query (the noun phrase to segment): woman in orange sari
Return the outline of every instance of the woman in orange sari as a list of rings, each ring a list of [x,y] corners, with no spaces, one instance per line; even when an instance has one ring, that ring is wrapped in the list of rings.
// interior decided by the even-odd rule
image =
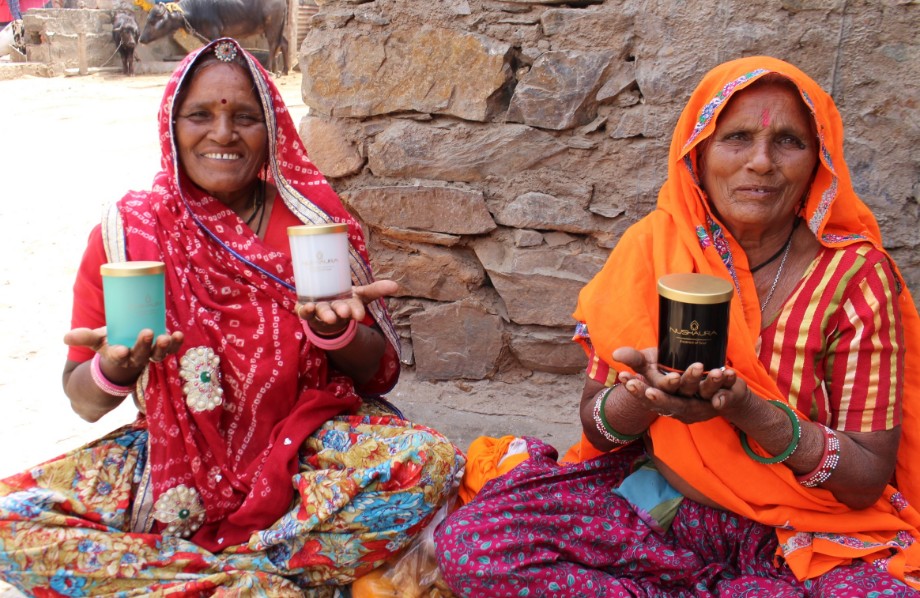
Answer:
[[[584,438],[559,465],[553,448],[528,438],[531,459],[485,486],[475,499],[440,525],[437,536],[440,564],[446,580],[459,595],[622,596],[750,595],[815,596],[920,595],[920,515],[911,505],[920,503],[920,361],[920,329],[915,305],[894,262],[884,250],[876,219],[855,193],[843,157],[842,122],[831,97],[798,68],[770,57],[751,57],[722,64],[705,76],[682,113],[670,147],[668,174],[655,211],[627,230],[602,270],[579,295],[576,336],[590,358],[580,410]],[[662,275],[694,272],[720,277],[732,288],[726,367],[705,372],[698,362],[681,372],[660,373],[657,361],[657,281]]]

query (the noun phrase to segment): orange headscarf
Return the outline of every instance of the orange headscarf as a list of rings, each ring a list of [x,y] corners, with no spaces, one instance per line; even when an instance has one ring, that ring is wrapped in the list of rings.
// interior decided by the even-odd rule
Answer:
[[[749,57],[725,63],[708,73],[693,93],[678,122],[669,151],[668,178],[660,192],[656,210],[626,231],[601,272],[582,290],[574,317],[587,325],[594,351],[615,369],[625,368],[612,360],[612,351],[621,346],[643,348],[657,345],[657,279],[666,273],[701,272],[730,280],[737,291],[731,304],[728,357],[732,366],[758,396],[786,401],[754,350],[762,326],[755,285],[740,245],[725,230],[735,267],[729,267],[711,243],[701,243],[699,234],[708,235],[707,217],[716,221],[697,183],[695,147],[713,132],[718,115],[732,94],[768,73],[779,73],[795,83],[814,117],[820,142],[820,164],[807,198],[805,217],[810,230],[824,247],[839,247],[866,240],[883,252],[880,230],[870,210],[855,193],[843,155],[843,124],[831,97],[803,72],[788,63],[769,57]],[[732,512],[776,528],[784,556],[798,579],[813,578],[853,558],[886,559],[890,573],[920,589],[920,531],[920,514],[906,503],[920,503],[920,318],[902,277],[897,271],[906,351],[903,400],[902,438],[897,461],[898,490],[890,486],[874,507],[855,512],[838,502],[828,490],[803,488],[786,466],[757,464],[743,452],[735,430],[722,417],[689,426],[670,418],[658,418],[649,429],[657,456],[698,490]],[[579,448],[581,460],[601,454],[583,438]],[[812,532],[847,535],[858,541],[842,543]]]

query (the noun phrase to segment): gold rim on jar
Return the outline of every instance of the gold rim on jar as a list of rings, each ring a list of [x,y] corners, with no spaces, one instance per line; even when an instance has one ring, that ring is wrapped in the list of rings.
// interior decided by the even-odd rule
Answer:
[[[695,273],[676,273],[662,276],[658,281],[657,286],[659,295],[668,299],[684,303],[697,304],[717,304],[729,301],[734,293],[731,283],[721,278],[705,274]]]
[[[329,223],[331,224],[309,225],[301,225],[288,227],[287,231],[289,236],[318,235],[337,233],[347,233],[347,224],[341,223]]]
[[[102,264],[100,267],[100,274],[104,276],[121,277],[144,276],[142,275],[160,274],[165,272],[165,263],[156,261],[127,261]]]

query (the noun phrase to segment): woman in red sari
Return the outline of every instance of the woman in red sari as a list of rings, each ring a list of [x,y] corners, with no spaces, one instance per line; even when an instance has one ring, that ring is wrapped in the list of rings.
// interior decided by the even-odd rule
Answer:
[[[461,454],[440,433],[408,422],[380,396],[393,387],[399,374],[398,344],[382,298],[396,289],[391,281],[373,281],[361,229],[308,158],[288,112],[268,73],[232,39],[221,39],[186,57],[167,84],[159,116],[163,168],[149,191],[128,193],[92,232],[74,288],[73,330],[64,338],[70,347],[63,385],[76,413],[94,422],[132,393],[139,408],[137,422],[89,445],[0,482],[0,577],[28,593],[43,596],[165,593],[194,596],[227,593],[278,596],[325,595],[377,566],[421,531],[450,493],[463,462]],[[107,345],[100,268],[101,264],[152,259],[166,263],[167,335],[141,331],[134,346]],[[345,223],[349,234],[353,293],[349,299],[298,304],[286,228],[302,224]]]
[[[667,180],[659,195],[657,209],[625,232],[602,271],[579,293],[576,337],[590,358],[580,409],[584,437],[559,466],[554,450],[537,440],[529,440],[530,460],[486,485],[475,499],[439,526],[436,537],[443,574],[455,593],[473,596],[920,596],[920,515],[914,508],[920,496],[920,319],[899,271],[883,247],[876,220],[854,191],[844,159],[842,122],[830,96],[798,68],[770,57],[751,57],[722,64],[704,77],[683,111],[671,142]],[[689,271],[720,277],[733,289],[726,367],[705,372],[698,362],[682,373],[659,373],[657,358],[659,277]]]

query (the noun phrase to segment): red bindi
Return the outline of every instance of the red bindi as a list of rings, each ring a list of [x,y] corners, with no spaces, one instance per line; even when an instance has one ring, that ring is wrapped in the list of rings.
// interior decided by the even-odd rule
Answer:
[[[769,111],[765,109],[762,113],[761,118],[761,123],[763,127],[768,127],[770,123],[770,116]]]
[[[228,103],[227,102],[227,100],[225,99],[221,99],[221,103],[224,104]]]

